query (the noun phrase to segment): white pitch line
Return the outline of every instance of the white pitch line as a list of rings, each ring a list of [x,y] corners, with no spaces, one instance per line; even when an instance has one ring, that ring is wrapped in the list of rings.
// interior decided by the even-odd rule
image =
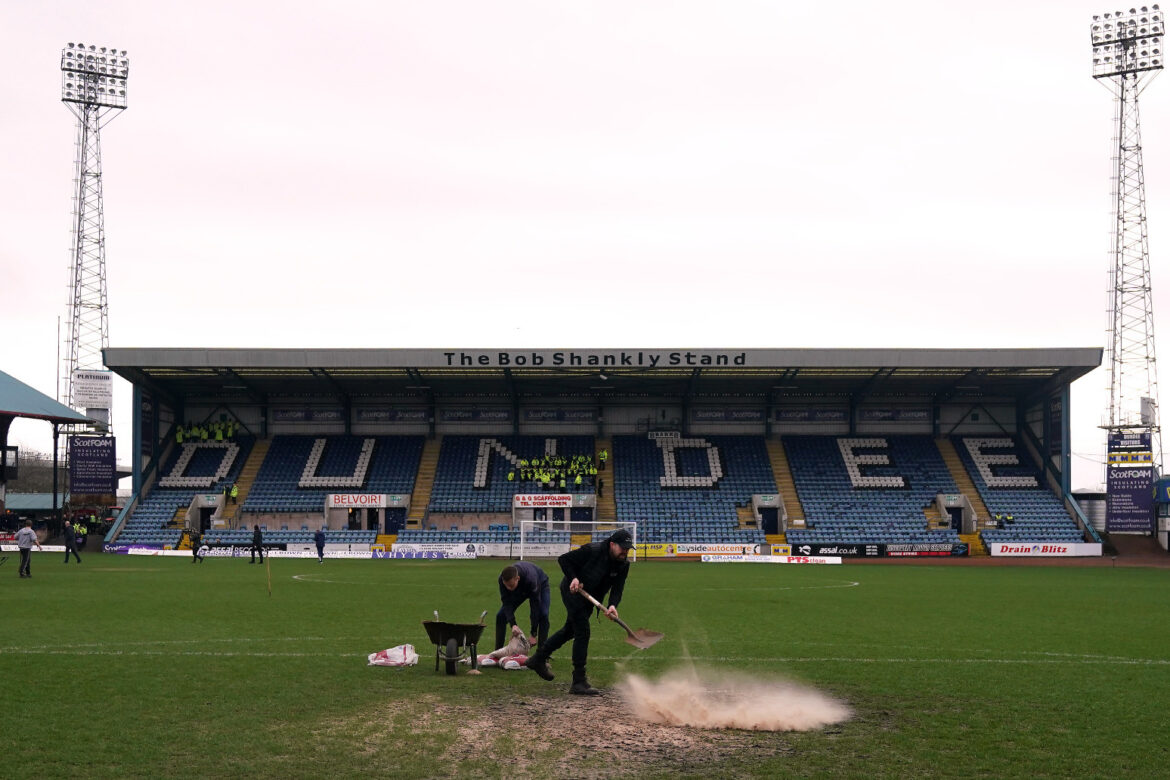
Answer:
[[[749,591],[772,592],[790,590],[805,590],[851,588],[860,586],[860,581],[845,581],[841,584],[827,585],[793,586],[762,586],[740,587],[694,587],[688,586],[688,592],[721,592],[726,591],[745,592]],[[676,592],[677,588],[662,588],[650,586],[643,587],[639,586],[638,591],[649,591]]]
[[[88,648],[105,648],[174,645],[185,645],[217,643],[307,642],[322,641],[366,641],[369,637],[339,636],[337,637],[288,637],[254,638],[239,637],[231,638],[201,638],[197,640],[149,640],[129,642],[64,644],[0,647],[0,652],[21,652],[45,650],[50,651],[79,651],[90,652]]]
[[[632,658],[651,660],[722,662],[732,662],[739,663],[747,661],[758,662],[791,663],[855,663],[878,664],[891,663],[920,664],[980,664],[1025,665],[1100,664],[1102,659],[1092,658],[1059,660],[974,658],[869,658],[847,657],[779,657],[751,656],[661,656],[649,654],[639,654],[631,656],[590,656],[599,660],[628,661]],[[1110,659],[1109,664],[1163,666],[1170,665],[1170,659]]]
[[[84,652],[85,656],[153,656],[172,657],[176,656],[249,657],[323,657],[356,658],[359,654],[355,652],[337,653],[277,652],[254,652],[167,650],[150,651],[144,650],[96,650]],[[77,657],[77,653],[71,650],[34,648],[24,649],[5,649],[7,654],[26,655],[66,655]]]
[[[627,663],[633,660],[646,660],[679,662],[760,663],[852,663],[875,664],[988,664],[1011,665],[1089,665],[1102,663],[1101,657],[1074,657],[1063,659],[960,658],[881,658],[808,656],[776,656],[772,657],[732,655],[714,656],[665,656],[646,654],[616,656],[596,655],[594,659]],[[332,653],[320,652],[284,652],[197,650],[122,650],[110,648],[85,651],[84,655],[165,657],[169,656],[216,657],[246,657],[269,658],[289,657],[360,658],[363,654],[356,651]],[[43,647],[5,647],[2,652],[19,655],[78,655],[75,649],[64,647]],[[1158,667],[1170,665],[1170,659],[1142,659],[1109,657],[1109,664]]]
[[[860,581],[843,581],[839,584],[798,586],[762,586],[740,587],[689,587],[690,592],[774,592],[785,591],[851,588],[860,586]],[[371,585],[371,581],[353,581],[329,579],[315,573],[291,575],[291,579],[303,582],[337,584],[345,584],[363,586]],[[395,583],[395,589],[414,587],[421,588],[433,588],[433,584],[427,583]],[[674,592],[676,588],[662,588],[650,586],[638,588],[640,590],[662,592]]]

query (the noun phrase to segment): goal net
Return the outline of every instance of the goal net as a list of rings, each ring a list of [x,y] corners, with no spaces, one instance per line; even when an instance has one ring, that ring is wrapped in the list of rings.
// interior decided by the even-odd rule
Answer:
[[[519,558],[554,557],[572,548],[574,536],[588,536],[588,542],[603,541],[620,528],[628,529],[636,546],[630,550],[628,560],[632,562],[636,560],[638,538],[637,522],[607,521],[530,520],[520,520],[519,525],[520,534],[519,543]]]

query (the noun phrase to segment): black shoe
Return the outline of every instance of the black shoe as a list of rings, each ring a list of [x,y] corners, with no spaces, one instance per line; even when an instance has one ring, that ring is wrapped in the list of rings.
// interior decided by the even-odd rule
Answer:
[[[549,668],[546,660],[535,655],[529,657],[525,662],[525,666],[533,671],[544,680],[551,681],[556,678]]]
[[[569,692],[575,695],[585,695],[594,696],[602,694],[600,690],[592,687],[587,680],[583,680],[572,683]]]

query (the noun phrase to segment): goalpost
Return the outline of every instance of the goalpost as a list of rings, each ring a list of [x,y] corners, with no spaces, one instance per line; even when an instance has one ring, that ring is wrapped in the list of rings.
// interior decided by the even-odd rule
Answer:
[[[589,533],[590,541],[599,540],[602,531],[605,537],[622,528],[628,529],[636,546],[630,550],[628,560],[632,562],[637,559],[637,548],[638,538],[636,521],[587,521],[549,520],[519,520],[520,537],[519,542],[519,559],[524,560],[527,552],[528,557],[549,557],[555,554],[552,550],[559,548],[563,551],[572,548],[570,535]]]

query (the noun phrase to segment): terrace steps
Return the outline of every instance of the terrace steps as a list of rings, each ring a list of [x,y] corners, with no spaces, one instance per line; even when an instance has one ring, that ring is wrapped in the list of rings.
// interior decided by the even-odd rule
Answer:
[[[770,544],[787,544],[786,535],[782,533],[777,534],[766,534],[765,537],[766,541]]]
[[[589,544],[592,540],[592,533],[573,533],[570,537],[570,543],[574,548]]]
[[[766,440],[766,447],[769,459],[780,496],[781,502],[786,513],[788,526],[805,527],[806,523],[804,513],[797,494],[795,484],[782,442],[779,438]]]
[[[950,527],[949,523],[950,521],[948,516],[945,526],[941,513],[938,510],[936,505],[932,503],[923,509],[926,520],[928,529],[933,530]]]
[[[758,528],[757,520],[752,506],[737,506],[736,508],[739,530],[750,530]]]
[[[595,520],[600,521],[613,522],[616,518],[616,506],[614,495],[615,476],[617,467],[613,454],[612,441],[607,439],[595,439],[595,457],[599,470],[597,476],[597,480],[604,480],[603,490],[596,500]],[[606,450],[609,456],[607,460],[605,470],[600,470],[601,463],[599,455],[602,450]]]
[[[376,545],[382,545],[386,551],[391,550],[393,544],[396,542],[397,534],[379,534],[376,539]]]
[[[238,520],[240,509],[245,502],[251,489],[255,482],[258,472],[266,457],[271,445],[271,439],[256,439],[247,460],[241,468],[240,472],[235,484],[238,489],[237,503],[232,507],[232,516],[234,520]],[[223,514],[228,515],[228,507],[225,507]]]
[[[969,553],[970,557],[987,556],[990,554],[978,533],[960,534],[959,538],[968,545]]]
[[[406,528],[419,529],[423,527],[427,508],[430,502],[442,441],[441,435],[425,440],[413,491],[411,495],[410,508],[406,521]]]

